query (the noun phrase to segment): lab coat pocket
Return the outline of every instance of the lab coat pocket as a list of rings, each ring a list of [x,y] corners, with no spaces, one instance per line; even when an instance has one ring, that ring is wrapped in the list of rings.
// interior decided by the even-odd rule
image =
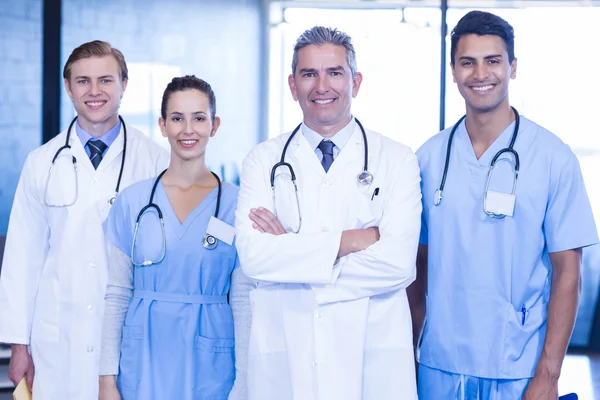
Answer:
[[[380,194],[381,190],[380,188],[376,188],[365,193],[361,193],[350,209],[351,211],[350,217],[355,219],[354,228],[356,229],[360,229],[368,227],[378,226],[382,216],[383,216],[383,199]]]
[[[32,330],[31,335],[34,341],[41,341],[47,344],[59,344],[59,329],[61,318],[64,314],[64,311],[59,304],[60,292],[60,286],[57,280],[42,274],[42,283],[41,281],[38,291],[36,303],[36,317],[32,323]]]
[[[282,302],[279,295],[279,285],[273,286],[262,287],[252,290],[249,294],[251,305],[252,322],[250,335],[249,356],[275,353],[286,352],[284,318],[281,307]]]
[[[517,309],[511,304],[509,304],[508,314],[504,340],[504,350],[502,366],[503,369],[502,374],[508,374],[508,376],[533,377],[535,370],[536,361],[541,353],[542,348],[545,335],[548,303],[544,302],[540,302],[530,308],[524,307]]]
[[[235,376],[234,361],[234,339],[213,339],[202,336],[196,336],[195,345],[195,381],[194,390],[198,400],[227,400],[228,395],[233,385]]]
[[[141,366],[142,348],[143,328],[140,326],[124,326],[123,329],[121,347],[121,353],[119,365],[119,374],[117,378],[118,387],[121,392],[135,392],[141,377]],[[124,397],[126,396],[122,393]]]

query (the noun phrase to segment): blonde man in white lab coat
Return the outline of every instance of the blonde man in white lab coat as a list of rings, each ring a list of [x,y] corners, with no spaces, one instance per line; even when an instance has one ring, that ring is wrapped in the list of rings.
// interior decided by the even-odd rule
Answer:
[[[357,70],[354,50],[349,36],[331,28],[315,27],[301,34],[296,44],[289,84],[294,99],[299,102],[304,118],[295,135],[287,133],[259,145],[248,155],[243,164],[239,202],[236,217],[238,250],[243,271],[258,283],[251,293],[252,320],[248,354],[248,382],[249,400],[416,400],[410,312],[405,289],[415,278],[415,260],[420,228],[421,198],[417,160],[409,148],[372,131],[364,130],[351,113],[351,101],[358,93],[363,76]],[[271,170],[279,161],[289,140],[284,160],[292,166],[296,178],[298,205],[289,167],[277,167],[274,172],[274,198],[271,187]],[[357,177],[365,168],[366,143],[368,147],[367,169],[374,179],[359,184]]]
[[[35,400],[88,400],[97,398],[101,332],[107,276],[107,253],[102,224],[109,211],[111,198],[121,189],[137,181],[157,175],[168,163],[168,153],[118,117],[118,109],[128,81],[127,67],[122,53],[105,42],[93,41],[76,48],[68,59],[63,72],[65,86],[77,112],[77,120],[73,122],[68,140],[66,130],[30,153],[25,162],[15,196],[10,218],[0,281],[0,342],[12,343],[12,355],[8,375],[15,384],[25,377]],[[62,149],[49,179],[49,168],[56,153],[68,143],[71,148]],[[74,159],[78,169],[72,168]]]

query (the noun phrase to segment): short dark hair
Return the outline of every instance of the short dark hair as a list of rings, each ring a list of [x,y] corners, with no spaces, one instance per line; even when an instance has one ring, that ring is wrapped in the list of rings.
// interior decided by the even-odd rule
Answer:
[[[195,89],[203,93],[208,97],[210,106],[211,118],[214,119],[216,115],[216,97],[210,85],[205,81],[193,75],[185,75],[187,76],[173,78],[171,82],[167,86],[163,94],[161,106],[161,115],[163,119],[166,119],[167,105],[169,98],[172,93],[182,91]]]
[[[454,66],[454,59],[458,43],[461,37],[470,34],[475,34],[480,36],[487,35],[494,35],[499,37],[504,41],[507,51],[510,64],[514,59],[514,29],[507,21],[496,15],[488,12],[480,11],[471,11],[461,18],[451,33],[451,62]]]

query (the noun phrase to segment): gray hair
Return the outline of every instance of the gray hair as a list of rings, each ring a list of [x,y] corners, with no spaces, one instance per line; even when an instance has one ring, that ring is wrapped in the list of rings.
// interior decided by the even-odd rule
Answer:
[[[298,51],[305,47],[312,45],[320,46],[327,44],[342,46],[346,49],[346,57],[353,78],[357,72],[356,55],[352,41],[349,35],[334,28],[329,28],[321,26],[314,26],[314,27],[302,33],[295,43],[292,64],[292,74],[295,75],[296,69],[298,62]]]

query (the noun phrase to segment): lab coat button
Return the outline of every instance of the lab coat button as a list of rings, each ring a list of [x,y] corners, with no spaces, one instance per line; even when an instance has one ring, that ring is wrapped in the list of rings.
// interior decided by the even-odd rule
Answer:
[[[87,308],[88,311],[92,311],[94,308],[94,306],[92,305],[88,305]]]
[[[98,181],[98,179],[95,175],[92,180],[93,183],[97,183]]]
[[[96,264],[95,263],[91,263],[90,262],[89,267],[93,269],[96,268]]]
[[[87,352],[90,353],[94,351],[94,348],[92,346],[88,346],[90,347],[87,347]]]
[[[316,361],[315,361],[312,363],[313,367],[317,367],[318,366],[318,362]]]
[[[330,187],[331,185],[332,184],[328,181],[327,180],[323,181],[323,186],[326,187]]]

